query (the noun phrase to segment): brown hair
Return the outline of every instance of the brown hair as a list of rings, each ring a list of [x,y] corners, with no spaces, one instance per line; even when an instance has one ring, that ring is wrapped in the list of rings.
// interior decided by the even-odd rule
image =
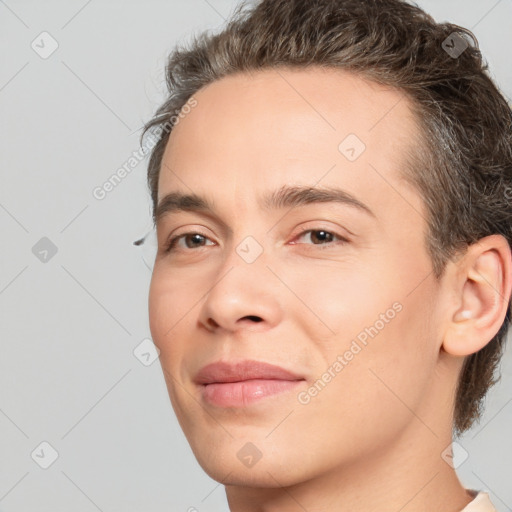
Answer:
[[[158,181],[163,153],[171,131],[170,119],[176,119],[185,104],[200,88],[227,75],[266,68],[285,67],[303,68],[310,65],[349,70],[375,82],[396,88],[409,98],[424,136],[410,161],[412,167],[402,172],[423,196],[428,214],[428,233],[425,243],[432,260],[434,275],[438,279],[442,276],[447,261],[464,252],[468,245],[490,234],[502,234],[512,247],[512,113],[510,107],[489,76],[475,37],[469,30],[449,23],[437,23],[419,7],[398,0],[263,0],[253,5],[240,4],[223,30],[217,34],[202,33],[195,36],[190,47],[176,47],[170,57],[165,71],[169,96],[145,126],[141,139],[157,127],[159,133],[149,161],[148,181],[153,203],[153,217],[157,205]],[[495,371],[500,361],[511,319],[510,302],[506,317],[498,333],[484,348],[466,358],[459,380],[454,409],[454,433],[459,436],[481,416],[483,400],[489,388],[497,382]]]

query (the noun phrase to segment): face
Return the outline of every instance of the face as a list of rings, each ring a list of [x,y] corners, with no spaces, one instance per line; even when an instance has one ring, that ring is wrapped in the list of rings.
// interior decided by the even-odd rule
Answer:
[[[194,95],[198,103],[174,128],[165,151],[159,182],[158,254],[154,266],[149,299],[150,326],[177,418],[201,466],[212,477],[230,484],[274,487],[304,481],[330,470],[371,460],[389,450],[400,434],[418,423],[411,410],[427,418],[432,378],[438,357],[438,289],[425,247],[426,215],[420,195],[399,177],[418,130],[407,100],[399,93],[339,70],[283,70],[234,75],[211,84]],[[177,195],[193,195],[204,201],[177,201]],[[202,370],[207,364],[227,363],[211,371]],[[270,369],[253,361],[281,367]]]

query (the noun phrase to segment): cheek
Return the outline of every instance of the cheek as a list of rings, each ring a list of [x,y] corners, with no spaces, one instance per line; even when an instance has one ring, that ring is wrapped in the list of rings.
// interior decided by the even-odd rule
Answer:
[[[376,322],[382,323],[378,318],[391,308],[399,295],[393,291],[390,284],[381,281],[377,267],[365,266],[361,263],[350,262],[336,263],[331,261],[310,266],[307,272],[298,268],[286,278],[299,301],[289,300],[287,309],[310,339],[321,342],[323,348],[341,349],[346,344]],[[390,315],[396,312],[392,310]]]
[[[377,264],[360,268],[355,264],[351,269],[319,267],[312,272],[289,281],[295,292],[305,303],[294,306],[292,310],[293,319],[314,345],[310,347],[311,361],[315,361],[315,372],[318,378],[330,369],[337,376],[325,387],[331,389],[316,401],[319,406],[325,401],[326,408],[331,400],[343,400],[354,405],[363,416],[367,412],[364,405],[372,403],[377,411],[382,406],[387,410],[396,410],[393,404],[403,408],[393,391],[410,405],[417,404],[434,369],[437,353],[435,328],[427,321],[432,315],[432,306],[435,302],[435,291],[428,279],[411,293],[419,279],[415,268],[394,268],[389,261],[382,261],[382,268]],[[342,359],[342,370],[339,365],[334,366],[340,355]]]
[[[154,343],[159,349],[165,361],[175,360],[174,356],[180,355],[179,335],[191,320],[192,309],[201,295],[194,283],[189,280],[187,284],[179,277],[155,266],[150,285],[148,301],[150,329]]]
[[[148,301],[150,329],[153,341],[160,352],[160,362],[170,399],[179,421],[186,416],[185,412],[187,404],[180,397],[179,390],[181,386],[176,383],[183,382],[183,376],[181,372],[183,366],[182,362],[186,356],[186,330],[192,328],[192,311],[193,305],[197,300],[197,296],[190,287],[181,286],[179,280],[165,272],[155,266],[150,285]]]
[[[404,304],[403,309],[380,330],[359,330],[366,334],[366,342],[362,343],[357,337],[341,335],[332,338],[330,345],[318,344],[323,360],[317,367],[316,379],[309,384],[313,389],[309,404],[299,406],[294,417],[296,422],[300,422],[315,432],[322,432],[327,441],[320,441],[326,453],[330,453],[333,443],[343,444],[350,438],[350,446],[346,446],[346,456],[351,457],[353,447],[357,447],[358,457],[361,450],[366,453],[392,444],[399,434],[409,423],[417,421],[414,412],[423,418],[422,405],[426,399],[434,370],[435,359],[430,357],[426,334],[417,330],[422,320],[409,304]],[[352,319],[346,317],[347,324]],[[358,326],[351,329],[357,332]],[[373,326],[368,322],[367,327]]]

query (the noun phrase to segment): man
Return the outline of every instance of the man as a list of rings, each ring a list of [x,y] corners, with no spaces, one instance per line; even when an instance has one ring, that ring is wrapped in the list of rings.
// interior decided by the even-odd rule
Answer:
[[[510,322],[512,218],[512,114],[509,106],[488,76],[472,33],[452,24],[438,24],[418,8],[398,0],[264,0],[250,7],[242,4],[221,34],[198,37],[189,49],[176,49],[166,70],[170,96],[145,128],[159,138],[147,169],[159,247],[154,266],[149,299],[150,325],[176,415],[199,463],[210,476],[225,485],[231,511],[460,511],[495,510],[485,493],[463,488],[450,462],[452,435],[461,435],[480,417],[482,400],[492,383]]]

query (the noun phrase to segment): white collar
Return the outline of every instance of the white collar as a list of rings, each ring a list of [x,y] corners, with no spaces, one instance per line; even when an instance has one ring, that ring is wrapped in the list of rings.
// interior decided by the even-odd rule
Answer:
[[[467,489],[472,494],[476,497],[460,512],[497,512],[495,508],[490,500],[488,493],[483,491],[478,492],[478,491]]]

